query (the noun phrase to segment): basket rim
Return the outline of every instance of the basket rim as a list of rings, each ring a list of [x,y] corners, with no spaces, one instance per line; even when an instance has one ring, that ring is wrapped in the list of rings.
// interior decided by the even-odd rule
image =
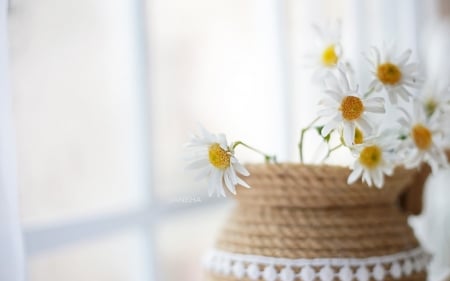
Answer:
[[[286,163],[254,163],[245,165],[250,174],[245,180],[251,187],[250,189],[240,189],[235,197],[238,202],[254,205],[281,206],[328,207],[343,205],[380,204],[393,204],[414,180],[417,171],[398,166],[392,176],[385,176],[385,183],[382,188],[370,187],[360,179],[349,185],[346,180],[352,169],[342,166],[324,164],[320,165],[285,162]]]
[[[326,164],[301,163],[297,162],[288,162],[266,163],[262,162],[258,163],[244,163],[244,166],[249,170],[250,174],[248,178],[255,174],[260,173],[266,173],[271,167],[278,168],[288,171],[301,170],[305,170],[315,172],[323,172],[323,170],[329,170],[338,171],[341,176],[346,178],[353,171],[350,167],[342,165]],[[394,167],[393,175],[385,175],[386,178],[394,178],[399,176],[399,175],[403,176],[406,174],[413,176],[421,169],[408,169],[403,165],[398,165]]]

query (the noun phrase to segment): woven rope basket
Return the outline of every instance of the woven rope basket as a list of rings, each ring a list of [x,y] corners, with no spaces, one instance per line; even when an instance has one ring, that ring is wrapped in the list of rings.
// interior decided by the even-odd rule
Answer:
[[[237,203],[219,235],[215,248],[228,253],[286,259],[324,259],[328,258],[361,259],[393,255],[400,252],[409,251],[418,247],[418,243],[407,223],[406,214],[399,208],[398,199],[414,178],[415,172],[398,168],[392,177],[386,177],[383,189],[371,188],[359,181],[351,185],[347,185],[347,178],[350,172],[347,168],[327,165],[318,166],[294,164],[261,164],[246,166],[251,174],[246,180],[252,189],[240,189],[236,197]],[[258,280],[303,280],[294,267],[290,277],[267,279],[255,277],[251,278],[245,273],[241,278],[228,274],[224,274],[208,271],[206,280],[213,281]],[[388,275],[378,280],[426,280],[425,270],[413,272],[398,279]],[[273,267],[279,277],[281,268]],[[385,266],[384,271],[392,270]],[[368,280],[377,279],[369,276]],[[331,268],[331,272],[339,269]],[[357,268],[351,268],[355,273]]]

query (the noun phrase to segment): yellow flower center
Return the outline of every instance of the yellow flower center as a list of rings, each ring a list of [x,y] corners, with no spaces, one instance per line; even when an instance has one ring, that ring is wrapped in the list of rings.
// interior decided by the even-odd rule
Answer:
[[[427,115],[429,118],[436,110],[438,105],[436,101],[434,99],[430,98],[424,104],[424,108]]]
[[[376,167],[377,166],[378,166],[382,159],[382,151],[379,147],[375,145],[371,145],[366,147],[361,151],[359,159],[360,163],[367,168],[371,169]]]
[[[412,136],[415,143],[417,147],[421,150],[426,150],[431,146],[432,142],[432,135],[429,129],[424,126],[421,124],[416,124],[412,129]]]
[[[342,116],[345,120],[350,121],[357,119],[360,117],[364,110],[364,106],[360,98],[353,96],[346,96],[342,101],[339,109],[342,111]]]
[[[364,139],[364,136],[362,131],[358,128],[355,129],[354,143],[357,144],[362,144]]]
[[[215,143],[209,146],[209,160],[211,164],[215,167],[219,169],[225,169],[229,167],[230,165],[230,160],[231,156],[230,156],[229,152],[220,147],[219,143]]]
[[[402,74],[398,66],[389,62],[385,62],[387,63],[381,64],[378,67],[377,74],[378,78],[383,84],[394,85],[398,83],[401,79],[402,78]]]
[[[338,61],[338,57],[335,51],[335,47],[334,45],[330,45],[323,51],[322,56],[322,62],[325,66],[330,67],[334,66],[336,65]]]

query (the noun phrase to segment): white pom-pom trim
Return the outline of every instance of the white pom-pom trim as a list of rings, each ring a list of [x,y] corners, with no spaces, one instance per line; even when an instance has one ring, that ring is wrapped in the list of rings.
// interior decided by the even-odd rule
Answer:
[[[358,281],[367,281],[373,279],[378,281],[382,281],[385,277],[389,276],[395,279],[399,279],[404,276],[408,276],[414,273],[425,271],[430,260],[430,257],[421,247],[410,251],[402,252],[391,255],[358,259],[356,258],[326,258],[304,259],[289,259],[231,253],[217,250],[212,250],[205,256],[204,265],[208,270],[218,275],[231,276],[238,279],[247,278],[251,280],[256,280],[273,281],[277,280],[284,281],[292,281],[296,280],[311,281],[315,280],[328,281],[337,279],[343,281],[357,280]],[[275,268],[281,268],[278,272]]]

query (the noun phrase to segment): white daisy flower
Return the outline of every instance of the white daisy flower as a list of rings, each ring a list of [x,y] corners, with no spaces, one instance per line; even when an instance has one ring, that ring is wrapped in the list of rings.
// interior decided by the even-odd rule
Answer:
[[[237,173],[247,177],[249,173],[245,167],[240,164],[234,154],[233,143],[229,145],[224,134],[215,135],[210,133],[203,128],[201,128],[201,136],[193,135],[189,143],[186,144],[186,147],[192,149],[193,156],[189,165],[188,168],[200,169],[200,172],[197,178],[208,177],[208,193],[210,197],[215,193],[219,196],[226,196],[224,185],[231,193],[236,194],[236,185],[240,185],[250,189],[248,184],[237,176]]]
[[[445,115],[448,112],[450,112],[450,87],[438,82],[432,81],[428,81],[423,88],[420,96],[420,100],[427,116],[427,117],[431,117],[435,112],[438,112]]]
[[[399,55],[395,55],[391,48],[386,48],[382,52],[375,47],[371,49],[370,57],[366,57],[371,66],[370,70],[374,77],[369,86],[369,88],[379,91],[384,88],[388,95],[391,104],[397,104],[399,95],[404,101],[408,101],[412,95],[412,90],[419,87],[418,79],[417,78],[418,64],[409,62],[408,61],[411,55],[412,51],[408,49]]]
[[[385,113],[384,99],[380,97],[364,98],[359,94],[357,86],[351,86],[347,75],[342,69],[338,69],[338,77],[332,75],[333,79],[329,79],[325,92],[329,95],[319,103],[325,107],[318,112],[319,117],[331,118],[323,128],[321,133],[325,138],[332,130],[339,129],[342,125],[342,132],[345,144],[350,145],[354,144],[355,131],[356,133],[356,127],[369,136],[373,127],[367,113]]]
[[[376,187],[381,188],[384,184],[384,175],[392,175],[396,163],[394,154],[393,153],[396,142],[386,136],[381,136],[374,138],[370,138],[360,145],[356,145],[351,148],[356,157],[355,161],[352,168],[352,172],[348,178],[348,183],[351,184],[361,177],[363,182],[365,182],[370,186],[372,186],[372,182]]]
[[[329,24],[323,27],[316,25],[312,25],[316,34],[315,47],[307,53],[305,57],[307,66],[315,69],[313,75],[313,81],[318,82],[322,81],[324,77],[326,77],[329,71],[335,69],[341,61],[342,55],[342,48],[340,44],[341,36],[341,27],[339,21],[334,24]]]
[[[427,119],[424,109],[416,102],[413,107],[414,107],[413,115],[411,115],[403,109],[400,109],[405,116],[399,119],[399,121],[406,133],[405,134],[406,137],[402,145],[402,150],[405,156],[405,166],[408,168],[418,167],[422,161],[429,163],[433,173],[435,173],[438,169],[449,166],[448,165],[443,143],[443,127],[442,120],[437,112]]]

